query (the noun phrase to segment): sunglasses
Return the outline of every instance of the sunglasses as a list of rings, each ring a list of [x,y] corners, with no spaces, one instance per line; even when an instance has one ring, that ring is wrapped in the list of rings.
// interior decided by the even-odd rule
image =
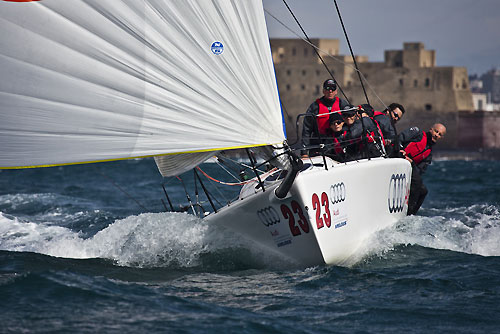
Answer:
[[[395,112],[393,110],[392,113],[393,117],[396,121],[400,119],[399,115]]]
[[[344,119],[349,118],[351,118],[355,116],[357,114],[353,113],[355,114],[343,114],[342,116]]]
[[[344,123],[344,121],[338,120],[335,121],[331,123],[335,125],[339,125],[343,123]]]

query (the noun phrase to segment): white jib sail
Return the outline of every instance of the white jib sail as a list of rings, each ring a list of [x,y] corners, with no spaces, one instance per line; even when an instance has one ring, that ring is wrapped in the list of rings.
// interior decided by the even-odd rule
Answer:
[[[15,168],[79,163],[179,153],[199,153],[209,157],[209,152],[223,149],[280,143],[285,139],[279,100],[262,4],[259,0],[54,0],[43,0],[35,2],[0,2],[0,168]],[[192,154],[198,157],[191,165],[199,163],[199,154]]]

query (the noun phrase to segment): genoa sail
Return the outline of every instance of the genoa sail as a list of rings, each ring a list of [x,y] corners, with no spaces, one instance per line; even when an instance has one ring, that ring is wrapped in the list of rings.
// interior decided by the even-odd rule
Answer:
[[[180,172],[168,159],[168,155],[183,154],[182,169],[191,168],[219,150],[281,143],[285,138],[279,98],[262,3],[257,0],[176,1],[172,0],[42,0],[35,2],[0,2],[0,155],[0,168],[21,168],[70,164],[164,155],[162,159],[171,167],[164,174],[175,175]]]

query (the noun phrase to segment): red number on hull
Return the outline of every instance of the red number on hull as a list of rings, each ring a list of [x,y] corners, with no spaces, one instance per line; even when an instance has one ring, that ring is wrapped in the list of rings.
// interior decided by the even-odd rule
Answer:
[[[281,206],[281,211],[285,219],[288,219],[289,223],[289,227],[291,232],[293,236],[301,235],[301,229],[305,233],[309,233],[309,225],[308,220],[304,214],[301,205],[296,201],[292,201],[291,204],[294,213],[298,215],[299,219],[298,220],[298,227],[295,223],[295,217],[291,209],[287,205],[283,204]]]
[[[307,218],[304,216],[302,208],[297,201],[292,201],[291,204],[293,211],[298,214],[299,218],[298,223],[300,227],[305,233],[309,233],[309,226]]]
[[[318,230],[324,227],[324,223],[322,218],[321,217],[321,211],[319,198],[317,194],[315,192],[312,196],[312,201],[313,209],[316,210],[316,220],[317,228]]]
[[[302,234],[301,233],[299,227],[295,225],[295,219],[293,214],[289,207],[282,203],[281,207],[281,211],[284,217],[284,218],[289,220],[289,224],[290,230],[293,236],[297,236]]]
[[[324,208],[325,208],[325,212],[323,215],[324,220],[325,224],[328,228],[331,226],[331,217],[329,207],[329,202],[328,195],[324,192],[323,192],[321,197],[321,201]]]
[[[319,197],[315,192],[312,196],[312,201],[313,209],[316,210],[316,222],[318,230],[323,228],[325,224],[328,228],[331,226],[331,214],[329,208],[329,199],[327,194],[324,191],[321,195],[321,204]],[[324,208],[324,214],[322,214],[322,205]]]

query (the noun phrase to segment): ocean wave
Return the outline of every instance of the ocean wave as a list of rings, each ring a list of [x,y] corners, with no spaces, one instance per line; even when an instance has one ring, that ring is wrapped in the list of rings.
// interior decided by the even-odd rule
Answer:
[[[200,218],[184,213],[149,213],[118,220],[87,239],[82,232],[76,232],[62,226],[53,226],[48,223],[35,223],[22,220],[16,217],[0,213],[0,250],[38,253],[57,257],[79,259],[97,258],[112,259],[117,265],[137,267],[191,267],[208,265],[219,269],[226,267],[220,257],[233,263],[245,260],[256,266],[281,265],[282,261],[272,254],[263,255],[261,249],[253,244],[235,236],[229,231],[204,223]]]
[[[246,261],[257,267],[262,266],[278,267],[291,266],[283,258],[265,251],[255,244],[239,237],[226,229],[208,224],[195,216],[184,213],[147,213],[118,220],[89,237],[85,233],[49,223],[35,223],[5,214],[0,214],[0,250],[32,252],[58,257],[79,259],[94,258],[112,259],[119,266],[144,267],[177,267],[186,268],[200,266],[211,266],[215,268],[225,268],[224,262],[233,263]],[[497,206],[476,204],[468,207],[448,208],[429,216],[413,216],[405,217],[396,224],[373,235],[344,265],[351,266],[372,256],[383,256],[400,245],[416,245],[424,247],[485,256],[500,256],[500,212]]]
[[[397,245],[416,245],[434,249],[447,250],[464,253],[485,256],[500,256],[500,212],[497,206],[483,204],[440,210],[439,214],[428,216],[407,216],[396,224],[373,235],[365,244],[362,250],[351,260],[351,264],[359,261],[360,257],[377,255],[382,256],[386,253],[394,250]]]

